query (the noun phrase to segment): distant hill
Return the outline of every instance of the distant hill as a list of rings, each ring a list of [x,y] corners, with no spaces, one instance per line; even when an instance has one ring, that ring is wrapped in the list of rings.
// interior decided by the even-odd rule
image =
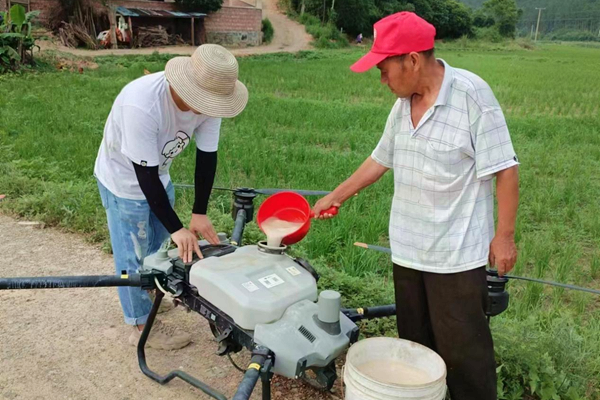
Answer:
[[[526,30],[536,23],[538,14],[536,7],[547,8],[542,11],[542,15],[540,31],[553,31],[565,28],[566,29],[584,30],[599,33],[600,25],[600,1],[596,0],[517,0],[517,6],[524,11],[518,26],[522,30]],[[475,9],[480,8],[486,0],[458,0]]]

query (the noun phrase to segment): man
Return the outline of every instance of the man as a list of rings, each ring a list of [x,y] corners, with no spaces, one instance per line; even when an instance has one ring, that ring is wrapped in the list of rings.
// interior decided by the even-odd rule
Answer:
[[[315,215],[332,206],[339,206],[354,194],[376,181],[389,169],[393,170],[395,187],[389,231],[393,262],[399,336],[425,345],[437,351],[445,361],[448,369],[447,382],[453,400],[496,400],[496,376],[492,337],[484,312],[487,300],[486,266],[488,262],[503,274],[511,270],[516,262],[514,232],[518,201],[518,163],[502,111],[489,86],[475,74],[451,66],[433,56],[435,28],[413,13],[401,12],[385,18],[375,24],[375,38],[371,51],[350,68],[355,72],[363,72],[377,65],[382,80],[398,98],[389,116],[383,136],[372,154],[352,176],[314,206]],[[498,226],[494,235],[493,179],[495,175],[498,205]]]
[[[168,62],[164,72],[147,75],[128,84],[117,97],[107,120],[94,171],[107,217],[116,271],[136,272],[146,255],[154,253],[170,235],[185,263],[191,261],[194,253],[202,258],[198,243],[198,234],[215,245],[220,240],[206,214],[208,201],[215,175],[221,118],[234,117],[245,108],[248,98],[247,88],[238,79],[238,65],[234,56],[219,45],[202,45],[189,57],[175,57]],[[195,199],[189,229],[184,227],[174,210],[174,190],[168,172],[173,159],[183,151],[193,138],[196,144]],[[119,296],[126,323],[133,326],[129,342],[136,346],[152,306],[148,293],[138,288],[118,288]],[[147,342],[149,347],[169,350],[183,347],[190,343],[191,335],[170,328],[157,321]]]

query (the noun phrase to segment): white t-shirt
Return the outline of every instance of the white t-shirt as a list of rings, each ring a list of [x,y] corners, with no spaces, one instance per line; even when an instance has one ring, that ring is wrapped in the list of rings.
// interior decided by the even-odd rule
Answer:
[[[166,188],[170,180],[169,168],[174,158],[179,155],[194,137],[198,149],[207,152],[217,151],[220,131],[221,119],[179,110],[172,97],[164,72],[160,72],[142,77],[126,85],[115,100],[105,126],[104,135],[95,164],[94,174],[101,183],[116,196],[128,199],[141,200],[145,199],[136,177],[132,162],[144,166],[158,166],[160,180]]]

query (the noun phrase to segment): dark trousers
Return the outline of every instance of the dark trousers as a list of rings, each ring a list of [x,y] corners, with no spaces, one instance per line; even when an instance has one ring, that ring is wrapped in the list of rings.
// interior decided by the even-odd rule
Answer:
[[[418,271],[394,265],[394,280],[397,311],[397,322],[399,337],[425,345],[438,353],[445,361],[447,368],[447,383],[452,400],[497,400],[496,384],[497,380],[492,337],[485,313],[488,300],[486,272],[484,267],[464,272],[451,274],[437,274]]]

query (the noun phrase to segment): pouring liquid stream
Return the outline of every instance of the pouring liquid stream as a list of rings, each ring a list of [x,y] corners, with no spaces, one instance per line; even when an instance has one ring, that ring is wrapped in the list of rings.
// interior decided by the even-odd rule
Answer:
[[[267,237],[267,245],[270,247],[280,247],[282,242],[283,238],[297,231],[305,223],[301,222],[294,222],[282,220],[278,218],[274,217],[270,217],[263,222],[261,226]]]

